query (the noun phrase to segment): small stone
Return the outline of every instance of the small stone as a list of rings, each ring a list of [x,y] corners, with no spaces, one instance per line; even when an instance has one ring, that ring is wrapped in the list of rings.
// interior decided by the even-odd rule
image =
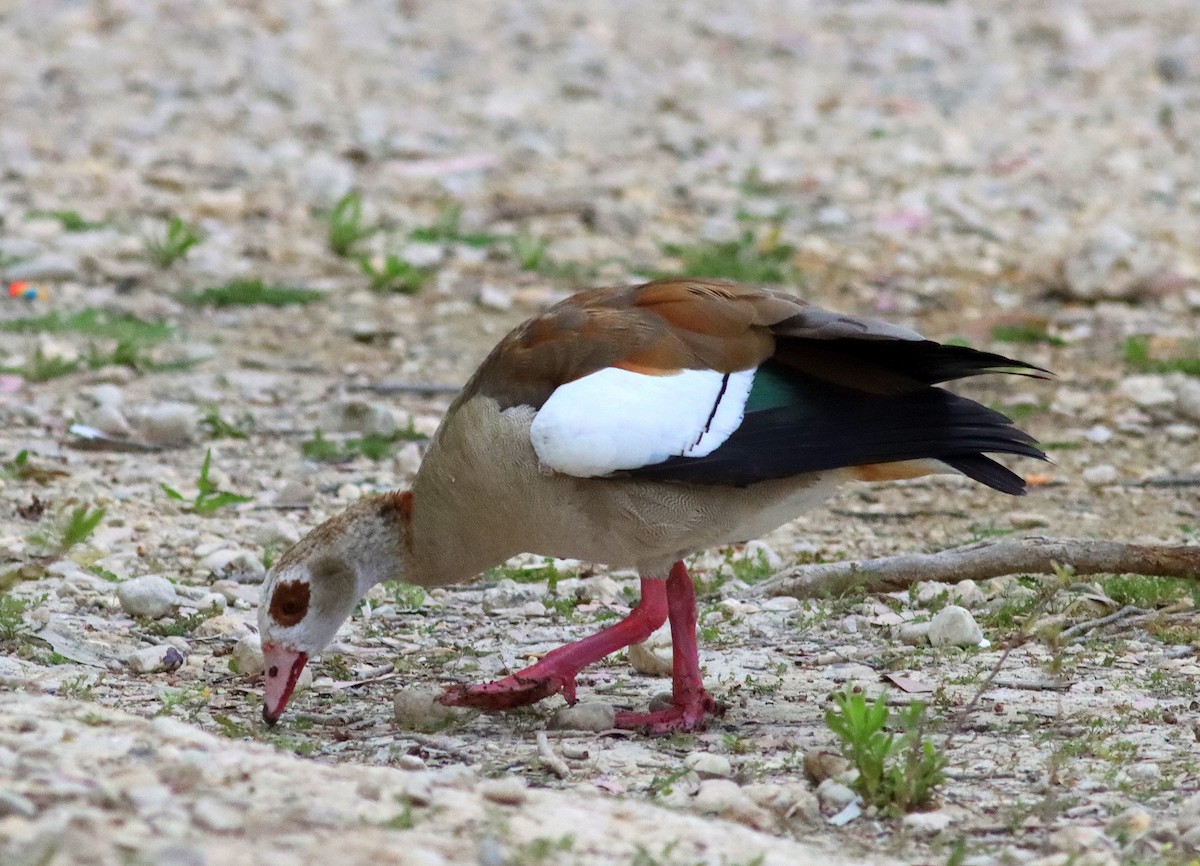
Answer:
[[[512,291],[504,289],[489,283],[485,283],[480,287],[477,297],[477,301],[481,307],[500,311],[504,311],[512,308],[514,300]]]
[[[210,592],[203,595],[191,604],[196,610],[205,613],[217,615],[225,612],[228,603],[225,595],[219,592]]]
[[[1176,395],[1166,384],[1164,377],[1157,375],[1136,375],[1127,377],[1118,385],[1117,392],[1126,397],[1140,407],[1170,406],[1176,402]]]
[[[651,634],[646,641],[630,645],[628,649],[628,655],[631,666],[638,672],[648,676],[664,677],[672,675],[673,669],[672,641],[669,626],[664,625]]]
[[[837,777],[851,768],[851,762],[840,754],[820,749],[810,749],[804,754],[803,765],[805,772],[813,782],[819,784],[830,778]]]
[[[954,820],[953,815],[943,809],[929,812],[916,812],[906,815],[902,821],[903,826],[918,835],[923,836],[934,836],[946,830]]]
[[[148,443],[168,447],[179,447],[187,444],[195,438],[199,423],[199,414],[195,407],[190,404],[175,402],[170,402],[143,408],[135,415],[133,421],[143,439]]]
[[[315,500],[316,491],[309,485],[299,481],[289,481],[274,495],[273,504],[280,508],[308,508]]]
[[[116,587],[117,597],[123,610],[130,615],[157,619],[170,614],[179,603],[179,598],[173,585],[164,577],[157,575],[148,575],[123,582]]]
[[[951,585],[950,590],[950,598],[959,605],[969,609],[983,607],[986,603],[987,597],[975,580],[967,579]]]
[[[29,820],[37,816],[37,808],[35,804],[24,796],[13,791],[5,790],[0,790],[0,818],[11,816],[18,816]]]
[[[412,687],[399,690],[393,698],[394,719],[401,729],[429,732],[439,730],[459,724],[472,716],[472,711],[448,706],[437,702],[436,698],[441,694],[441,690],[418,687]]]
[[[235,645],[230,657],[229,664],[230,670],[242,676],[257,676],[264,671],[265,665],[260,636],[254,632],[241,637]]]
[[[529,617],[543,617],[547,615],[547,607],[541,602],[536,600],[532,600],[527,602],[515,609],[515,613],[520,616]]]
[[[762,540],[755,539],[746,543],[742,556],[745,561],[756,565],[760,563],[768,567],[773,574],[779,571],[784,567],[783,559],[772,547]]]
[[[533,584],[519,584],[506,577],[482,592],[481,606],[484,613],[491,614],[517,607],[536,598],[543,593],[543,588]]]
[[[829,778],[818,785],[816,792],[823,814],[828,815],[836,814],[850,804],[858,801],[859,797],[853,790],[841,783]]]
[[[1161,778],[1162,774],[1161,767],[1155,762],[1144,761],[1132,765],[1127,768],[1126,773],[1131,781],[1136,783],[1145,784],[1157,782]]]
[[[604,731],[611,730],[615,722],[616,709],[611,705],[603,702],[593,701],[560,708],[550,720],[548,727],[557,730]]]
[[[697,752],[688,755],[684,760],[684,766],[698,775],[701,779],[718,778],[727,778],[732,776],[732,767],[728,759],[722,756],[707,752]]]
[[[921,622],[919,623],[906,623],[900,626],[899,631],[899,637],[902,643],[912,646],[919,646],[928,643],[929,639],[930,622]]]
[[[319,426],[321,429],[370,435],[387,435],[396,431],[400,425],[394,412],[389,406],[358,400],[351,400],[333,404],[325,409]]]
[[[1112,843],[1099,827],[1076,825],[1066,827],[1051,833],[1048,840],[1051,846],[1060,852],[1077,855],[1094,850],[1102,850],[1111,847]]]
[[[408,771],[421,771],[426,769],[426,764],[423,759],[416,755],[405,754],[400,756],[397,760],[397,766],[401,769]]]
[[[1175,383],[1176,397],[1176,410],[1180,415],[1193,421],[1200,422],[1200,379],[1185,377]]]
[[[1049,521],[1044,515],[1034,512],[1013,512],[1007,517],[1011,526],[1017,529],[1034,529],[1044,527],[1049,525]]]
[[[928,635],[930,643],[935,646],[977,646],[983,639],[982,631],[969,611],[957,605],[948,605],[936,614],[930,623]]]
[[[719,814],[725,812],[735,804],[748,798],[737,783],[731,780],[722,778],[712,778],[702,781],[692,803],[693,808],[700,813],[709,814]]]
[[[193,807],[192,814],[197,824],[204,829],[217,833],[239,832],[243,827],[245,808],[239,808],[208,798],[204,798],[197,801]]]
[[[1086,432],[1085,437],[1088,441],[1094,444],[1104,444],[1111,440],[1114,434],[1110,428],[1102,425],[1095,425]]]
[[[79,263],[71,257],[59,255],[46,255],[27,262],[22,262],[8,266],[5,271],[5,276],[8,281],[32,281],[43,280],[54,281],[77,280],[80,276]]]
[[[1105,830],[1112,837],[1119,837],[1127,841],[1131,841],[1139,838],[1149,831],[1152,825],[1152,819],[1150,815],[1145,809],[1136,806],[1127,809],[1110,820]]]
[[[208,618],[198,625],[193,632],[194,636],[200,638],[239,638],[252,631],[243,617],[231,614],[226,614]]]
[[[209,554],[200,561],[200,568],[207,570],[215,579],[226,579],[249,584],[261,583],[266,572],[261,556],[252,551],[241,549],[220,549]]]
[[[797,610],[801,605],[801,600],[792,596],[779,596],[763,600],[760,604],[762,611],[787,612]]]
[[[127,656],[126,663],[134,673],[144,674],[175,671],[185,663],[185,656],[175,646],[164,645],[145,647],[134,651]]]
[[[1095,487],[1110,485],[1116,482],[1119,476],[1116,467],[1110,464],[1100,464],[1085,468],[1081,474],[1084,482],[1090,486]]]
[[[528,791],[523,781],[519,778],[510,776],[505,778],[486,780],[479,785],[479,792],[483,798],[496,804],[514,806],[524,803],[528,796]]]
[[[86,416],[90,424],[109,436],[117,438],[127,438],[133,435],[133,429],[119,409],[111,405],[101,405]]]
[[[1195,440],[1200,433],[1195,426],[1185,423],[1176,423],[1168,425],[1165,429],[1165,433],[1171,441],[1186,443]]]

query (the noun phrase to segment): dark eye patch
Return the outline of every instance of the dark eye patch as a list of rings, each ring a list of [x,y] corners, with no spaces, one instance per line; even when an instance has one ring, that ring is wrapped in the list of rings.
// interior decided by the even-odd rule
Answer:
[[[269,610],[269,615],[278,625],[286,627],[295,625],[305,617],[309,609],[310,588],[308,582],[296,581],[290,581],[278,584],[272,594]]]

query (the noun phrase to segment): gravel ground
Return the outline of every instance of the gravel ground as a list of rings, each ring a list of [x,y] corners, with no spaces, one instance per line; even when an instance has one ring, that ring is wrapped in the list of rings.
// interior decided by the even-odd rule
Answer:
[[[934,550],[1005,533],[1176,543],[1200,539],[1200,157],[1200,8],[1193,0],[963,3],[886,2],[506,3],[334,2],[0,2],[0,279],[30,281],[38,298],[0,300],[0,564],[31,572],[0,610],[0,858],[7,863],[474,863],[793,864],[809,862],[1185,863],[1200,850],[1200,668],[1194,590],[1127,580],[998,581],[817,602],[754,598],[747,581],[792,563]],[[405,485],[455,388],[507,328],[575,288],[713,268],[746,280],[785,284],[824,306],[877,316],[1044,365],[1057,379],[978,381],[963,390],[1009,411],[1051,448],[1051,467],[1027,466],[1033,493],[1018,502],[950,477],[845,489],[824,508],[746,548],[702,554],[702,662],[728,714],[708,733],[668,739],[551,731],[548,756],[536,743],[562,702],[499,716],[432,716],[425,697],[446,681],[494,676],[629,609],[637,579],[578,563],[522,559],[480,584],[419,594],[381,586],[320,662],[279,729],[261,728],[250,631],[264,561],[364,493]],[[846,804],[805,775],[804,756],[837,747],[823,719],[830,694],[853,682],[901,707],[913,697],[879,679],[890,671],[928,685],[937,744],[950,734],[948,778],[932,810],[893,820],[869,811],[839,828],[825,819]],[[639,707],[666,685],[618,656],[580,680],[583,700]],[[196,293],[240,279],[316,290],[298,306],[216,306]],[[968,611],[993,645],[932,648],[913,632],[950,601]],[[329,249],[329,210],[350,190],[362,192],[364,236],[347,256]],[[67,514],[80,505],[106,509],[97,530],[62,556],[54,548]],[[173,262],[156,262],[149,246],[177,216],[201,241]],[[1054,635],[1127,604],[1145,611],[1070,643]],[[207,452],[210,484],[250,499],[222,505],[196,488]],[[328,459],[371,433],[381,454]]]

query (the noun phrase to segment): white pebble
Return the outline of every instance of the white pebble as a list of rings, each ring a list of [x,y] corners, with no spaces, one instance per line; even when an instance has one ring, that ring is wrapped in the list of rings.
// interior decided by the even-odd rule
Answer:
[[[1118,385],[1117,392],[1139,406],[1144,407],[1169,406],[1176,402],[1176,394],[1167,386],[1163,377],[1156,375],[1137,375],[1127,377]]]
[[[116,592],[122,610],[131,615],[158,619],[167,615],[177,606],[179,601],[175,588],[166,578],[158,575],[147,575],[117,584]]]
[[[456,724],[470,717],[470,711],[440,704],[435,700],[442,690],[417,687],[398,690],[393,699],[394,718],[401,730],[434,731]]]
[[[218,579],[229,579],[241,583],[260,583],[267,572],[260,556],[251,551],[238,549],[220,549],[204,557],[199,565]]]
[[[1110,428],[1102,425],[1095,425],[1088,430],[1085,435],[1088,441],[1094,444],[1104,444],[1111,440],[1114,434]]]
[[[229,666],[234,673],[245,676],[257,676],[264,671],[265,665],[260,635],[251,633],[241,637],[235,645],[231,654]]]
[[[684,766],[698,775],[701,779],[718,778],[726,778],[732,776],[732,767],[728,759],[720,755],[707,752],[696,752],[688,755],[684,760]]]
[[[548,727],[558,730],[604,731],[613,729],[616,712],[612,705],[601,702],[587,702],[560,708],[550,720]]]
[[[860,798],[853,790],[832,778],[828,778],[817,787],[816,792],[823,813],[828,815],[837,813],[850,804],[855,802]]]
[[[1177,423],[1168,425],[1165,429],[1165,433],[1170,440],[1183,443],[1190,442],[1197,438],[1199,432],[1195,426],[1185,423]]]
[[[982,631],[969,611],[956,605],[948,605],[937,613],[929,625],[928,635],[930,643],[936,646],[977,646],[983,639]]]
[[[1082,473],[1082,477],[1085,483],[1094,487],[1109,485],[1117,481],[1118,477],[1118,472],[1114,465],[1108,464],[1100,464],[1085,468]]]
[[[665,624],[649,636],[646,641],[630,645],[628,652],[630,664],[637,672],[650,676],[662,677],[671,676],[673,669],[673,656],[671,636],[669,626]]]
[[[126,663],[134,673],[143,674],[173,671],[184,665],[185,659],[183,653],[173,646],[167,645],[145,647],[134,651],[127,656]]]
[[[142,408],[133,419],[142,437],[149,443],[169,447],[185,445],[195,438],[199,421],[199,414],[195,407],[189,404],[174,402],[170,402]]]

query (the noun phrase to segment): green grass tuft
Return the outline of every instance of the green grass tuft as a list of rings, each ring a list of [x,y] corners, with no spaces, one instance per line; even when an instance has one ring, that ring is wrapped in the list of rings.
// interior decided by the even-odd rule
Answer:
[[[404,294],[409,295],[417,293],[432,275],[431,269],[414,266],[394,254],[388,254],[381,261],[378,267],[371,259],[364,257],[359,260],[360,269],[368,277],[371,290],[378,292]]]
[[[339,442],[327,439],[319,428],[314,432],[314,439],[301,443],[301,451],[305,457],[321,462],[343,463],[351,461],[361,456],[377,461],[385,459],[394,453],[398,444],[410,441],[420,441],[426,438],[424,434],[418,433],[413,429],[410,422],[409,427],[389,434],[372,434]]]
[[[1001,324],[993,327],[991,336],[993,340],[1000,342],[1024,344],[1046,344],[1054,346],[1066,346],[1066,341],[1061,338],[1050,334],[1045,325],[1021,324]]]
[[[868,805],[876,806],[884,814],[897,816],[928,805],[932,800],[936,789],[943,781],[947,758],[923,737],[926,725],[925,704],[913,701],[907,709],[894,716],[888,711],[883,694],[870,704],[861,692],[847,691],[834,696],[835,708],[826,711],[826,724],[841,742],[843,750],[860,774],[853,784]],[[887,731],[888,727],[902,731],[899,735]]]
[[[209,306],[221,308],[257,305],[279,307],[302,305],[322,300],[325,296],[324,292],[298,287],[267,285],[263,280],[256,278],[233,280],[223,285],[212,287],[183,296],[185,303],[194,306]]]
[[[209,515],[223,507],[252,501],[252,497],[240,495],[218,489],[217,485],[209,477],[212,457],[211,449],[208,449],[197,480],[197,494],[190,501],[175,489],[161,482],[160,487],[170,499],[188,503],[184,510],[195,514]]]
[[[1196,346],[1196,355],[1181,356],[1170,358],[1156,358],[1152,356],[1150,338],[1143,336],[1130,336],[1124,343],[1123,352],[1125,363],[1133,370],[1140,373],[1165,373],[1178,372],[1200,377],[1200,346]]]
[[[707,241],[694,244],[663,244],[663,253],[681,260],[683,275],[717,278],[749,283],[785,283],[796,275],[791,263],[795,250],[793,246],[779,243],[775,228],[759,239],[752,230],[746,229],[738,239],[723,242]]]
[[[332,208],[327,217],[327,234],[329,247],[337,256],[348,257],[361,242],[378,231],[378,227],[368,227],[363,224],[363,206],[361,194],[352,192],[342,197]]]
[[[177,261],[185,257],[190,249],[200,243],[202,238],[198,231],[188,225],[178,217],[171,217],[163,234],[158,236],[149,236],[144,239],[145,250],[151,261],[164,270],[170,267]]]
[[[107,223],[90,221],[74,210],[48,210],[44,211],[33,211],[29,213],[28,219],[50,219],[58,221],[64,230],[70,232],[81,232],[98,230],[107,227]]]

